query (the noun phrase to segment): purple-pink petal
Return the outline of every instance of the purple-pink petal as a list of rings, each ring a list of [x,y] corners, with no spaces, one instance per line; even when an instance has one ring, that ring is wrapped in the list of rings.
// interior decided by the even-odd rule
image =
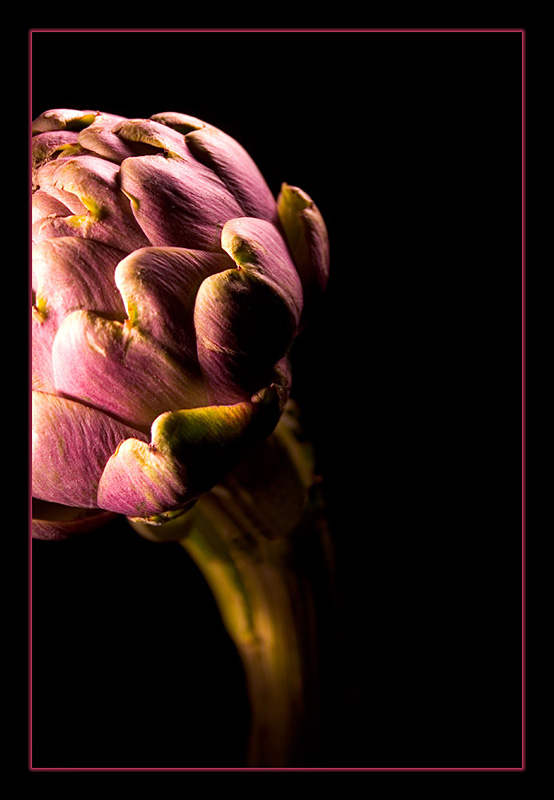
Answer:
[[[160,112],[151,116],[150,119],[159,123],[167,126],[183,134],[187,134],[191,131],[204,127],[206,123],[198,118],[179,112]]]
[[[264,277],[284,299],[298,323],[302,314],[303,296],[302,285],[295,266],[292,260],[285,241],[275,226],[264,220],[244,217],[236,219],[229,219],[224,226],[222,233],[222,247],[231,256],[238,266],[255,271]]]
[[[47,131],[64,130],[79,130],[93,122],[99,112],[88,110],[78,110],[61,108],[59,109],[51,109],[40,114],[37,118],[33,120],[32,127],[33,135]]]
[[[277,202],[280,221],[302,282],[304,297],[304,319],[317,304],[323,295],[327,285],[329,274],[329,241],[326,226],[320,211],[308,195],[299,188],[283,183]]]
[[[234,139],[219,129],[207,125],[184,136],[188,147],[196,158],[215,172],[238,202],[245,216],[256,217],[275,223],[277,219],[276,202],[261,172],[247,151]]]
[[[118,263],[124,257],[124,253],[100,242],[85,240],[75,237],[61,237],[37,243],[33,248],[32,263],[32,274],[33,288],[38,295],[45,300],[49,310],[49,315],[60,319],[68,313],[81,308],[124,318],[125,314],[124,304],[115,282],[114,274]]]
[[[190,154],[182,134],[156,121],[143,119],[128,119],[121,122],[113,128],[113,132],[123,141],[147,146],[150,153],[154,153],[159,150],[168,155],[190,158]]]
[[[162,155],[128,158],[121,164],[121,187],[131,200],[131,206],[136,219],[152,245],[159,246],[182,247],[220,252],[220,242],[221,230],[227,219],[241,215],[241,208],[219,179],[210,171],[198,164],[177,158],[166,158]]]
[[[182,248],[158,247],[141,248],[129,255],[118,264],[115,274],[115,280],[123,298],[128,316],[137,327],[169,352],[173,357],[182,362],[196,365],[196,337],[193,318],[197,292],[203,281],[212,274],[223,271],[233,264],[227,255]]]
[[[195,323],[198,345],[198,359],[211,401],[215,403],[238,401],[246,399],[262,386],[270,383],[275,363],[285,357],[297,331],[302,309],[302,287],[284,241],[274,226],[266,221],[252,218],[240,218],[227,221],[222,232],[222,246],[235,262],[236,267],[206,279],[198,291],[195,312]]]
[[[56,391],[96,407],[138,429],[148,430],[153,420],[164,411],[206,404],[206,396],[199,373],[176,363],[165,350],[128,321],[123,323],[105,318],[86,311],[75,311],[64,319],[55,337],[52,352],[53,371]]]
[[[117,515],[112,512],[108,512],[96,509],[86,509],[61,505],[33,498],[32,509],[32,537],[44,540],[63,540],[95,529],[104,525]]]
[[[267,390],[249,402],[184,410],[162,414],[153,423],[151,445],[132,438],[124,441],[107,463],[99,485],[98,503],[103,508],[134,517],[146,517],[181,508],[217,483],[228,470],[253,442],[268,435],[278,421],[279,409],[276,394],[273,390]]]
[[[137,224],[131,212],[128,200],[120,190],[119,165],[88,155],[59,159],[45,164],[37,173],[39,183],[47,181],[47,190],[72,210],[74,216],[46,218],[36,233],[41,240],[63,236],[74,236],[99,241],[122,250],[127,253],[150,243]]]
[[[72,237],[62,237],[34,244],[32,258],[32,286],[34,294],[34,303],[32,319],[32,354],[33,388],[55,393],[52,362],[52,348],[57,329],[66,315],[78,309],[87,309],[121,319],[125,319],[125,311],[122,299],[115,284],[114,275],[117,264],[124,254],[98,242]]]
[[[75,156],[62,156],[44,163],[35,171],[35,183],[38,190],[45,192],[50,196],[69,209],[70,214],[85,214],[88,210],[77,194],[69,188],[66,189],[64,185],[59,179],[61,168],[70,161],[75,160]],[[35,191],[35,195],[39,192]]]
[[[122,140],[113,130],[118,124],[126,119],[121,116],[112,114],[98,113],[95,119],[92,123],[79,132],[78,137],[79,143],[88,150],[97,154],[103,158],[119,163],[129,156],[135,155],[135,149],[130,145]]]
[[[61,217],[71,216],[72,211],[58,199],[54,197],[48,192],[41,190],[36,190],[32,196],[32,237],[33,243],[40,241],[41,236],[41,232],[48,217],[60,216]]]
[[[107,462],[121,441],[130,437],[145,438],[143,434],[113,419],[97,410],[66,398],[39,392],[32,392],[32,440],[33,452],[32,489],[34,497],[63,505],[91,508],[97,507],[97,489],[100,478]]]
[[[78,143],[78,136],[77,132],[64,130],[46,132],[33,137],[32,142],[33,185],[36,183],[35,176],[38,169],[47,162],[69,152],[73,155],[82,150]]]
[[[286,355],[296,331],[296,320],[292,310],[270,281],[254,270],[233,268],[212,276],[204,281],[198,293],[195,312],[198,358],[212,403],[236,402],[250,398],[260,387],[271,383],[275,364]]]

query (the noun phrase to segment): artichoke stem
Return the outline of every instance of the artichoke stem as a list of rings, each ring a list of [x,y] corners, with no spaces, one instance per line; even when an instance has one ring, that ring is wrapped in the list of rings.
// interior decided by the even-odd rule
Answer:
[[[196,510],[194,528],[181,542],[206,579],[218,604],[222,618],[242,660],[250,702],[250,737],[247,764],[252,767],[274,767],[297,766],[317,754],[319,729],[318,639],[314,592],[309,576],[295,555],[294,539],[268,541],[260,537],[253,541],[239,528],[212,492],[201,500]]]
[[[157,529],[135,520],[130,522],[139,533],[177,539],[198,567],[210,587],[224,623],[242,661],[250,705],[250,735],[245,765],[256,768],[315,766],[322,762],[323,742],[330,730],[336,680],[337,637],[333,553],[319,487],[313,480],[313,457],[309,448],[298,441],[291,418],[286,414],[273,435],[252,451],[218,486],[201,496],[191,511]]]

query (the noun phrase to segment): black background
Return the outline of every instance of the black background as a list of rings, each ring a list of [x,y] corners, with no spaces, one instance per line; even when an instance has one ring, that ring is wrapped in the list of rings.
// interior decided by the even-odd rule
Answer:
[[[327,221],[331,246],[331,277],[324,307],[293,348],[294,394],[301,406],[306,429],[315,443],[336,553],[342,629],[340,699],[313,767],[376,768],[519,768],[522,754],[522,511],[521,507],[522,269],[522,33],[358,32],[60,32],[35,32],[32,37],[32,116],[54,107],[97,109],[137,118],[172,109],[205,119],[237,138],[256,160],[275,195],[284,180],[309,192]],[[118,520],[101,531],[66,543],[33,542],[33,766],[38,767],[240,767],[248,725],[246,694],[240,665],[205,584],[179,545],[151,545]]]

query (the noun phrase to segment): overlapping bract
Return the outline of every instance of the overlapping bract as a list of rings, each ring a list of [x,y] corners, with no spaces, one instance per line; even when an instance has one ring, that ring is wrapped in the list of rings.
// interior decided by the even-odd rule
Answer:
[[[44,113],[33,122],[33,518],[33,536],[55,539],[103,522],[111,513],[152,519],[184,509],[222,477],[248,447],[272,431],[288,397],[291,379],[287,355],[294,338],[326,287],[329,262],[327,231],[319,210],[302,190],[283,184],[277,202],[247,151],[225,133],[193,117],[170,111],[148,119],[129,119],[101,112],[58,109]]]

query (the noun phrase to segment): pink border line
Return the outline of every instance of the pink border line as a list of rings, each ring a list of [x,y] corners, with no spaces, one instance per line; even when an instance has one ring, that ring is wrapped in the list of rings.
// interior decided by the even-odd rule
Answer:
[[[28,746],[28,770],[33,771],[32,763],[32,674],[32,649],[33,645],[32,630],[32,536],[32,495],[31,480],[29,480],[28,505],[28,644],[28,662],[27,667],[28,673],[27,696]],[[32,32],[29,30],[28,41],[28,122],[27,144],[28,150],[28,163],[27,187],[32,185],[32,72]],[[28,230],[32,231],[32,200],[29,192],[28,201]],[[32,331],[31,314],[27,316],[27,326],[29,347],[32,347]],[[28,442],[28,464],[32,464],[32,433]],[[28,364],[28,386],[32,386],[32,357]],[[28,275],[32,276],[32,265],[31,248],[29,248],[28,265]],[[28,430],[32,432],[32,411],[29,402],[28,421]]]
[[[526,763],[526,743],[525,734],[526,712],[526,695],[525,691],[526,669],[525,653],[526,641],[525,617],[526,611],[526,589],[525,578],[526,556],[526,474],[525,470],[526,460],[526,369],[526,314],[525,310],[526,298],[526,124],[526,96],[525,92],[526,80],[526,41],[525,32],[522,32],[522,148],[521,156],[522,170],[522,225],[521,229],[522,249],[521,257],[522,261],[522,412],[522,764],[524,770]]]
[[[28,570],[29,589],[28,630],[28,769],[32,772],[141,772],[145,771],[200,772],[271,772],[275,771],[296,772],[325,772],[330,771],[353,772],[524,772],[526,768],[526,742],[525,735],[526,713],[526,697],[525,688],[526,666],[525,656],[526,636],[525,620],[526,602],[525,568],[526,562],[526,427],[525,423],[526,403],[525,383],[526,377],[526,317],[525,312],[526,290],[526,161],[525,157],[526,137],[525,115],[526,111],[526,30],[522,28],[342,28],[335,29],[323,28],[308,29],[302,28],[212,28],[174,29],[156,28],[152,29],[90,28],[34,28],[28,30],[28,59],[29,73],[28,98],[29,132],[28,148],[31,156],[32,88],[32,34],[37,33],[62,33],[66,32],[103,33],[520,33],[522,37],[522,149],[521,157],[522,169],[522,384],[522,767],[420,767],[278,768],[190,768],[186,767],[164,768],[99,767],[93,768],[44,768],[32,766],[32,555],[30,521],[28,535],[29,547]],[[29,497],[29,520],[31,520],[31,497]],[[29,202],[28,220],[32,219]],[[28,319],[29,342],[31,326]],[[29,156],[29,165],[33,162]]]
[[[340,28],[336,29],[324,28],[234,28],[190,28],[178,29],[155,28],[151,29],[135,28],[131,29],[109,28],[98,29],[94,28],[38,28],[29,30],[29,34],[38,33],[62,33],[66,32],[105,33],[518,33],[525,34],[525,29],[521,28],[376,28]]]

